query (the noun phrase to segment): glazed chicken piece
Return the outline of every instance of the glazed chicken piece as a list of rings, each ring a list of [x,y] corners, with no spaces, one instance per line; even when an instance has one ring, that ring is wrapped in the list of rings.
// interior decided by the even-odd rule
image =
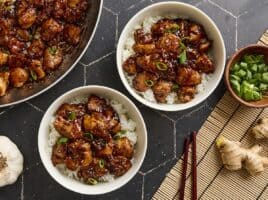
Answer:
[[[107,166],[112,174],[113,174],[118,177],[123,175],[124,174],[129,170],[132,165],[130,161],[130,160],[123,156],[112,156],[108,158]]]
[[[121,127],[118,116],[117,115],[111,106],[107,105],[105,99],[103,99],[94,95],[91,95],[88,100],[87,107],[89,112],[93,112],[93,116],[95,116],[99,118],[100,119],[95,121],[97,121],[106,123],[105,125],[107,129],[107,131],[109,131],[113,133],[120,131]],[[86,129],[94,129],[93,127],[89,128],[90,126],[86,123],[90,123],[94,121],[90,117],[86,117],[86,119],[84,119],[84,124],[85,122]],[[94,112],[97,112],[102,114],[94,114]],[[105,127],[102,125],[100,125],[100,127]]]
[[[31,75],[34,80],[39,80],[43,79],[46,75],[45,71],[43,69],[42,64],[40,60],[32,60],[29,66],[30,71]]]
[[[143,29],[137,29],[134,34],[134,38],[136,43],[143,44],[148,44],[153,43],[153,39],[151,34],[149,33],[145,33]]]
[[[86,132],[88,132],[92,133],[93,136],[97,138],[101,138],[105,140],[106,141],[110,141],[111,137],[111,136],[109,133],[111,132],[111,128],[109,124],[109,120],[101,113],[94,112],[90,115],[86,114],[83,119],[83,127]]]
[[[77,45],[75,44],[79,43],[80,39],[81,28],[77,26],[70,24],[66,24],[68,25],[65,25],[63,33],[64,33],[64,37],[66,41],[73,45]]]
[[[55,166],[59,164],[63,164],[65,161],[67,154],[67,145],[65,144],[56,144],[53,146],[52,155],[51,157],[53,165]]]
[[[86,111],[84,104],[73,104],[65,103],[60,106],[61,107],[57,110],[56,115],[59,116],[60,116],[66,119],[77,119],[82,118]]]
[[[18,29],[16,32],[16,38],[21,41],[23,42],[27,42],[31,39],[31,35],[30,35],[29,31],[22,29]]]
[[[202,27],[200,25],[192,23],[189,28],[189,41],[192,43],[200,42],[201,38],[204,36],[204,32]]]
[[[167,65],[167,63],[165,63],[159,54],[152,54],[148,55],[138,56],[136,60],[138,66],[144,70],[149,72],[154,73],[159,71],[157,67],[158,62],[159,63],[162,64]]]
[[[145,72],[139,73],[137,74],[133,80],[133,86],[136,90],[140,92],[144,92],[150,88],[150,87],[154,85],[158,78],[157,76],[151,73],[147,72],[143,71]]]
[[[79,167],[87,167],[93,162],[93,158],[90,144],[87,141],[80,139],[67,144],[67,156],[65,160],[66,167],[71,170],[75,170]]]
[[[42,8],[45,4],[46,0],[29,0],[30,3],[38,8]]]
[[[182,86],[192,86],[197,85],[201,83],[201,78],[200,74],[196,71],[190,68],[186,67],[180,67],[178,70],[178,72],[176,80],[177,83]]]
[[[182,86],[184,87],[180,87],[180,89],[178,91],[178,97],[179,101],[184,103],[188,102],[193,99],[196,93],[197,92],[195,87],[193,86]]]
[[[105,165],[107,164],[104,162],[104,166],[103,167],[100,163],[104,161],[99,158],[93,158],[93,160],[91,164],[87,167],[81,168],[80,169],[78,172],[78,177],[83,179],[86,183],[87,182],[92,178],[97,180],[108,172]]]
[[[8,60],[8,64],[9,68],[17,68],[15,67],[24,68],[26,66],[27,60],[25,56],[23,55],[25,54],[11,54],[13,55],[9,55]]]
[[[161,80],[157,82],[152,88],[154,95],[157,101],[158,102],[162,103],[166,103],[166,98],[172,90],[172,84],[173,86],[172,82],[167,81],[163,80]]]
[[[177,33],[179,30],[179,26],[174,20],[170,19],[163,19],[161,20],[160,20],[156,23],[152,25],[151,30],[152,34],[156,36],[161,36],[165,34],[166,33]]]
[[[23,11],[19,12],[18,13],[17,18],[18,16],[18,22],[20,26],[24,29],[28,29],[29,28],[33,25],[37,17],[37,13],[35,8],[31,8],[31,7]]]
[[[10,37],[8,40],[7,45],[9,49],[10,52],[15,54],[19,54],[20,53],[26,48],[26,44],[25,43],[20,41],[16,38],[14,37]]]
[[[136,58],[132,56],[133,57],[129,57],[123,64],[123,68],[125,72],[129,75],[134,75],[136,74],[138,69],[136,68],[138,68],[136,62]]]
[[[127,137],[123,137],[119,139],[116,142],[116,143],[113,154],[117,156],[123,156],[129,159],[131,159],[133,156],[134,152],[134,148]]]
[[[174,54],[174,58],[178,58],[177,57],[180,53],[180,38],[174,34],[170,33],[166,33],[161,37],[160,37],[155,46],[163,51]]]
[[[116,133],[121,130],[121,127],[119,118],[117,114],[114,110],[110,105],[106,105],[108,106],[104,109],[103,114],[105,117],[107,121],[108,126],[110,133]]]
[[[190,24],[188,20],[183,20],[185,19],[181,20],[178,24],[180,28],[178,29],[180,30],[179,33],[180,38],[184,39],[189,37],[189,26]]]
[[[45,47],[45,46],[42,40],[40,39],[34,39],[31,43],[27,50],[28,50],[28,53],[31,58],[38,58],[42,57]]]
[[[8,54],[1,51],[0,52],[0,69],[1,67],[1,66],[5,65],[8,61]]]
[[[75,120],[70,119],[66,119],[61,116],[57,116],[56,120],[54,122],[54,126],[57,131],[63,136],[71,139],[75,139],[83,137],[83,134],[81,126],[81,120],[77,119],[79,120],[73,119]]]
[[[102,113],[93,112],[91,115],[85,114],[83,120],[83,126],[85,131],[90,132],[95,136],[102,137],[102,135],[104,135],[108,134],[109,129],[107,121],[105,117]]]
[[[110,140],[108,142],[101,138],[100,139],[96,139],[92,142],[92,146],[97,157],[107,158],[107,157],[112,155],[114,146],[110,137]]]
[[[64,27],[57,22],[57,21],[52,18],[49,19],[43,22],[42,27],[41,36],[44,41],[49,41],[56,37],[57,34],[61,32],[62,32],[63,28]]]
[[[9,83],[9,74],[10,76],[9,72],[0,72],[0,96],[4,96],[6,93]]]
[[[104,108],[105,110],[106,104],[106,100],[95,95],[90,95],[92,96],[89,96],[87,104],[87,108],[89,112],[103,112]]]
[[[61,63],[63,59],[63,57],[62,50],[54,46],[52,47],[48,47],[44,52],[43,65],[45,70],[48,71],[55,70]]]
[[[54,5],[53,14],[56,19],[60,19],[63,18],[66,11],[67,5],[67,0],[55,0]]]
[[[78,22],[82,18],[85,13],[86,8],[87,10],[88,5],[88,1],[86,0],[67,0],[67,4],[66,11],[64,15],[64,18],[67,22],[72,23]]]
[[[202,39],[199,45],[199,52],[203,53],[207,53],[209,49],[211,46],[211,42],[206,39]]]
[[[29,74],[27,70],[23,68],[17,67],[16,68],[12,68],[10,71],[10,82],[12,86],[17,88],[21,87],[26,83],[29,78]]]
[[[138,43],[133,45],[133,49],[136,53],[141,54],[150,54],[156,52],[156,47],[154,43],[150,44],[140,44]]]
[[[197,67],[199,71],[206,73],[213,73],[214,71],[214,65],[212,61],[206,54],[203,54],[199,56],[196,62]]]

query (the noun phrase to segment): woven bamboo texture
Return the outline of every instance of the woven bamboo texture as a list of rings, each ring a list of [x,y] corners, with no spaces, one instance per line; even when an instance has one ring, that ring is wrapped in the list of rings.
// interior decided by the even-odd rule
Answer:
[[[241,141],[244,146],[249,147],[255,144],[260,144],[263,148],[263,155],[268,155],[268,140],[256,141],[250,132],[250,129],[260,117],[268,116],[268,108],[260,109],[249,108],[241,105],[226,92],[222,98],[218,103],[199,131],[197,138],[197,151],[198,199],[241,199],[245,200],[250,199],[257,199],[268,200],[268,170],[258,176],[250,176],[245,169],[235,172],[231,172],[223,168],[219,153],[215,146],[215,141],[218,136],[222,135],[231,140]],[[173,200],[178,199],[182,172],[182,157],[168,174],[155,194],[152,199],[155,200]],[[191,199],[192,184],[191,165],[191,151],[189,155],[187,178],[185,190],[185,199]],[[258,41],[258,44],[268,45],[268,29]]]

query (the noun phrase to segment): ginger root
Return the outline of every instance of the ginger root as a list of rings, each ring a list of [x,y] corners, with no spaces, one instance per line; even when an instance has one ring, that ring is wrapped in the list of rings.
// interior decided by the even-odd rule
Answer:
[[[262,139],[267,138],[268,140],[268,118],[261,118],[263,119],[259,119],[256,126],[253,127],[251,131],[254,135],[255,138],[258,139]]]
[[[248,149],[241,147],[241,143],[236,141],[231,141],[221,136],[216,141],[216,145],[219,150],[220,151],[223,164],[226,169],[233,171],[241,169],[244,166],[247,171],[252,175],[257,175],[264,171],[265,167],[268,167],[268,157],[265,157],[258,154],[262,151],[262,147],[258,145],[255,145],[249,149]]]

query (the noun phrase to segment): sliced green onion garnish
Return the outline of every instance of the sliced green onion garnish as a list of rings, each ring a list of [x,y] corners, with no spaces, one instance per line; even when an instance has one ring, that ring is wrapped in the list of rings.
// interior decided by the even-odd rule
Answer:
[[[49,47],[48,49],[50,54],[53,55],[55,55],[57,52],[57,48],[55,47]]]
[[[68,119],[71,120],[75,120],[76,119],[76,115],[75,112],[70,112],[68,116]]]
[[[166,64],[162,62],[155,62],[157,69],[161,71],[166,71],[168,68],[167,64]]]
[[[104,168],[105,166],[105,160],[101,159],[100,158],[99,163],[100,168]]]
[[[95,139],[94,138],[92,133],[88,132],[87,133],[86,131],[85,136],[91,140]]]
[[[145,84],[149,87],[152,87],[154,84],[155,83],[151,80],[145,80]]]
[[[179,29],[181,27],[177,24],[173,24],[165,31],[168,33],[176,33]]]
[[[179,85],[177,84],[173,84],[172,89],[173,90],[178,90],[179,89]]]
[[[30,74],[33,80],[37,80],[37,75],[34,71],[30,69]]]
[[[58,139],[57,144],[60,144],[58,145],[62,144],[66,144],[67,143],[69,139],[65,137],[62,137]]]
[[[87,182],[89,182],[87,183],[91,185],[95,185],[99,182],[97,180],[93,178],[89,178]]]
[[[121,138],[121,135],[122,134],[118,133],[114,135],[113,138],[115,140],[117,140]]]
[[[181,41],[180,42],[180,47],[182,50],[186,50],[186,48],[185,44]]]
[[[187,59],[186,50],[184,50],[178,57],[180,64],[184,64],[185,63]]]

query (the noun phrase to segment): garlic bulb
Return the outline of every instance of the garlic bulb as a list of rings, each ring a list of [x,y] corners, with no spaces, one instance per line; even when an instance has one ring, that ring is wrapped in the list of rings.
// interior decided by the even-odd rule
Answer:
[[[10,139],[5,136],[0,136],[0,187],[7,185],[12,184],[16,181],[18,177],[21,173],[23,169],[23,157],[21,153],[17,147]]]

